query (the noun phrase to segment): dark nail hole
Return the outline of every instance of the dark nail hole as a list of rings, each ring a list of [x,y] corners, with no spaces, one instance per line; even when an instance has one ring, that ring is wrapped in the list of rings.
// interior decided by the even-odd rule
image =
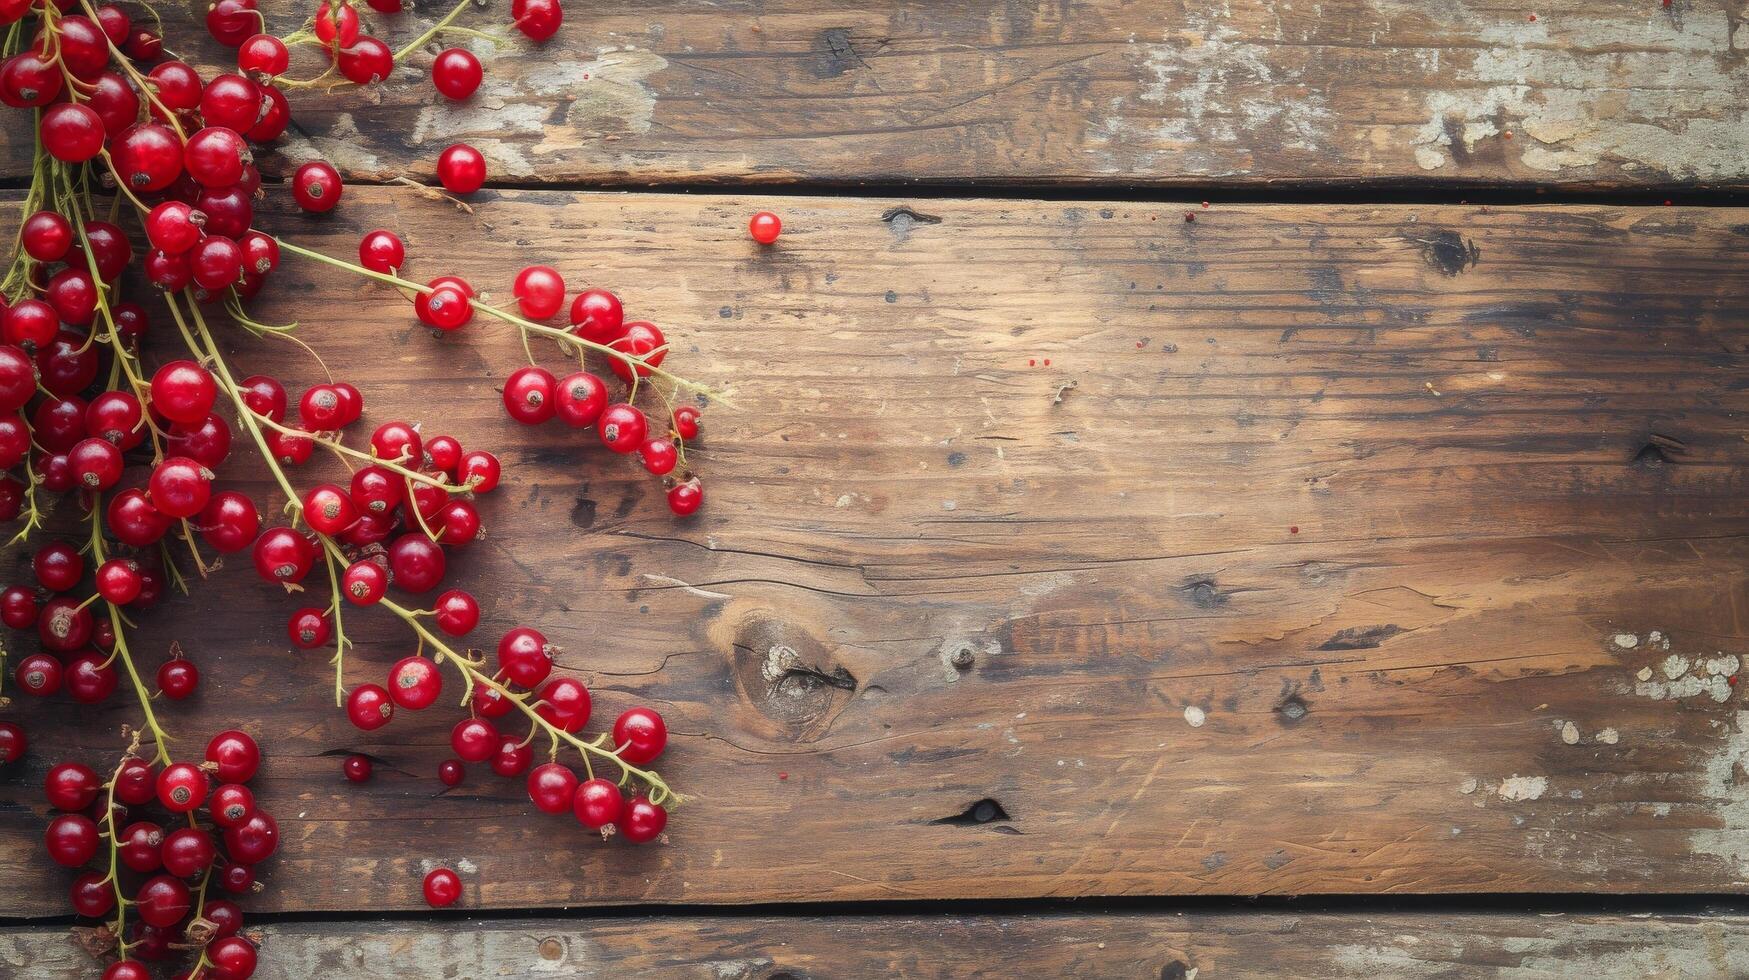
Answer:
[[[1000,803],[990,798],[985,798],[972,803],[961,813],[931,821],[935,825],[974,826],[986,824],[996,821],[1006,821],[1012,819]]]
[[[1214,578],[1193,578],[1187,580],[1179,587],[1179,591],[1188,598],[1191,603],[1202,608],[1213,608],[1226,604],[1229,596],[1220,589]]]
[[[1277,706],[1276,711],[1285,723],[1291,725],[1299,723],[1309,714],[1309,705],[1297,694],[1286,699]]]

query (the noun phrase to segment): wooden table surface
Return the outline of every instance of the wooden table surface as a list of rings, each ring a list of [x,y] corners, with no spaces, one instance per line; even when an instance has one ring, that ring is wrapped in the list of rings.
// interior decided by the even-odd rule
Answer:
[[[377,95],[307,96],[268,173],[320,153],[357,180],[334,215],[313,220],[273,194],[259,223],[304,245],[343,255],[369,227],[404,229],[417,276],[456,272],[504,297],[514,270],[534,261],[615,290],[674,341],[670,366],[724,391],[696,457],[710,500],[696,519],[675,522],[648,481],[560,428],[525,429],[504,418],[496,390],[522,349],[488,322],[433,338],[393,295],[289,258],[255,307],[264,321],[290,321],[365,391],[370,419],[417,418],[503,457],[509,486],[482,502],[488,532],[459,579],[485,600],[485,632],[538,623],[609,716],[637,702],[660,707],[676,734],[662,770],[696,800],[676,810],[660,845],[603,845],[483,771],[447,791],[432,778],[453,718],[411,716],[362,734],[333,707],[328,657],[290,651],[281,624],[289,608],[240,564],[147,617],[138,646],[152,664],[176,640],[202,662],[206,694],[173,710],[173,729],[249,729],[270,752],[256,792],[274,804],[285,843],[246,905],[267,938],[261,977],[372,977],[392,962],[423,976],[659,975],[770,978],[886,975],[1353,976],[1749,976],[1749,709],[1736,681],[1749,667],[1749,214],[1728,193],[1749,183],[1749,14],[1737,0],[1490,7],[1466,2],[851,4],[772,2],[606,4],[577,12],[549,47],[488,62],[488,85],[470,106],[439,107],[411,68]],[[66,725],[64,703],[11,704],[41,748],[0,780],[0,976],[90,976],[62,921],[68,877],[41,853],[41,778],[52,758],[103,758],[136,709],[120,698]],[[500,179],[465,214],[382,180],[428,174],[435,148],[461,136],[482,147]],[[407,653],[399,624],[357,615],[356,682]],[[263,341],[231,338],[235,363],[311,383],[315,366]],[[464,870],[464,914],[428,913],[418,883],[434,862]],[[6,119],[0,180],[23,180],[29,144]],[[786,224],[773,250],[747,240],[746,216],[769,206]],[[345,783],[337,758],[358,751],[378,760],[373,781]],[[234,460],[225,476],[270,499],[264,470]],[[16,549],[0,558],[0,581],[28,566]]]

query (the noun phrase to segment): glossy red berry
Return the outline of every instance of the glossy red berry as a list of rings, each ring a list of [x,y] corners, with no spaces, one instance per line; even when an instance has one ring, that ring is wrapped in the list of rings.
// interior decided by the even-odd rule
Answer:
[[[93,769],[82,764],[69,762],[56,765],[50,769],[45,779],[44,791],[47,802],[55,808],[70,812],[83,810],[95,800],[103,786],[103,781]]]
[[[242,43],[261,27],[262,20],[256,10],[258,0],[216,0],[206,9],[205,24],[210,34],[224,46],[235,47]]]
[[[302,649],[313,649],[326,645],[331,635],[332,625],[327,613],[324,609],[317,607],[304,607],[295,611],[288,620],[287,630],[288,636],[293,646]]]
[[[306,536],[286,527],[268,529],[256,540],[253,550],[254,564],[259,575],[268,582],[295,583],[301,581],[307,574],[316,556],[315,548]]]
[[[433,62],[431,73],[433,82],[438,91],[447,98],[454,101],[465,100],[477,90],[483,79],[483,70],[478,58],[465,48],[450,48],[441,52]]]
[[[622,381],[630,383],[634,370],[639,377],[649,377],[652,368],[660,365],[667,353],[665,337],[655,325],[643,320],[624,325],[622,336],[609,344],[612,349],[640,359],[642,363],[629,364],[617,357],[609,356],[610,367]]]
[[[137,562],[128,558],[112,558],[106,560],[96,572],[96,589],[105,601],[118,605],[126,605],[138,597],[143,587],[143,582]],[[168,667],[176,661],[167,661],[164,667]],[[161,668],[160,679],[164,676]]]
[[[208,776],[199,768],[189,763],[176,763],[167,767],[158,774],[156,788],[158,802],[173,813],[187,813],[197,808],[205,801],[209,788]]]
[[[233,729],[220,732],[210,740],[205,753],[206,760],[215,765],[217,778],[226,783],[246,783],[257,773],[261,758],[260,750],[254,739],[245,732]]]
[[[35,299],[24,299],[13,304],[4,314],[4,341],[8,344],[41,347],[54,339],[59,328],[59,317],[54,308],[44,301]]]
[[[351,47],[359,38],[359,22],[357,11],[347,4],[334,5],[324,0],[318,7],[314,25],[314,32],[317,38],[325,46],[337,45],[341,48]]]
[[[467,762],[482,762],[488,760],[500,747],[501,735],[488,720],[481,718],[469,718],[458,722],[451,732],[451,747],[459,758]]]
[[[348,492],[335,484],[322,484],[307,490],[302,501],[304,519],[315,532],[331,536],[337,535],[352,525],[358,518],[358,510]]]
[[[341,590],[350,603],[362,606],[375,604],[383,598],[388,585],[388,573],[381,565],[370,561],[359,561],[348,567],[342,576]]]
[[[148,495],[154,507],[162,514],[173,519],[191,518],[200,513],[209,503],[213,473],[196,461],[185,457],[169,457],[155,467],[148,484]]]
[[[241,910],[236,903],[221,899],[208,899],[203,914],[214,925],[214,938],[222,938],[236,934],[242,926],[244,921]]]
[[[702,504],[703,498],[702,485],[696,477],[676,484],[667,492],[667,502],[672,512],[678,516],[687,516],[697,511]]]
[[[526,771],[532,758],[532,747],[515,736],[506,735],[501,737],[497,751],[491,756],[490,763],[493,771],[502,777],[509,778],[519,775]]]
[[[244,267],[244,257],[242,248],[235,240],[214,233],[204,238],[188,253],[190,272],[195,283],[210,291],[220,291],[238,283],[242,278]]]
[[[394,703],[386,689],[376,684],[365,684],[353,689],[348,697],[347,712],[350,721],[361,730],[370,731],[381,727],[393,718]]]
[[[85,413],[86,430],[91,435],[109,442],[124,450],[130,449],[142,443],[147,434],[143,408],[137,397],[130,391],[112,390],[103,392],[90,402]]]
[[[434,543],[421,532],[409,532],[392,541],[387,550],[392,583],[398,588],[411,593],[423,593],[441,584],[446,568],[446,559],[442,548]]]
[[[67,255],[73,243],[74,235],[70,222],[61,214],[51,211],[37,211],[25,220],[20,231],[20,241],[26,253],[32,258],[45,263],[59,261]]]
[[[39,611],[36,597],[29,588],[14,585],[0,591],[0,622],[13,629],[22,630],[29,629],[35,625]],[[477,609],[475,617],[477,622]]]
[[[118,801],[130,806],[145,804],[156,798],[156,771],[150,762],[137,758],[129,758],[119,767],[115,782],[115,794]]]
[[[347,757],[343,763],[343,772],[347,780],[356,783],[366,782],[372,774],[373,766],[371,759],[361,754],[354,754]]]
[[[210,414],[200,423],[196,425],[173,423],[166,442],[167,452],[172,455],[188,458],[208,469],[216,468],[228,457],[232,438],[229,426],[220,415]]]
[[[204,873],[211,865],[216,855],[216,847],[210,834],[203,829],[184,827],[169,834],[164,840],[162,851],[162,863],[165,870],[170,874],[180,878],[189,878]]]
[[[239,70],[245,72],[257,72],[271,76],[281,76],[289,67],[289,51],[281,39],[271,34],[259,33],[251,36],[242,42],[238,49],[237,64]]]
[[[641,460],[646,470],[655,475],[666,475],[674,469],[678,461],[678,451],[676,446],[667,439],[652,439],[645,442],[639,451]]]
[[[390,274],[404,266],[405,262],[405,246],[397,236],[387,230],[379,229],[366,234],[361,241],[359,248],[360,263],[366,268],[379,273]]]
[[[477,714],[488,719],[495,719],[503,717],[515,709],[514,702],[497,688],[489,686],[484,681],[476,681],[473,687],[470,705]]]
[[[423,657],[411,656],[402,659],[392,666],[388,676],[388,690],[397,706],[411,710],[421,710],[432,705],[441,694],[442,678],[436,665]]]
[[[459,876],[453,871],[447,868],[436,868],[424,878],[422,888],[425,899],[432,908],[446,907],[455,903],[461,897],[462,885]]]
[[[213,980],[248,980],[256,971],[259,959],[257,947],[243,936],[231,935],[214,940],[206,949],[206,956],[211,965]]]
[[[92,649],[68,659],[65,670],[65,688],[75,701],[82,704],[94,704],[106,700],[117,688],[118,678],[115,667],[107,663],[109,657]]]
[[[440,283],[434,280],[432,290],[428,293],[421,293],[415,300],[415,313],[422,322],[445,331],[457,330],[471,320],[473,312],[469,294],[452,284]]]
[[[348,423],[350,412],[348,400],[335,384],[318,384],[307,389],[299,400],[299,419],[306,429],[317,432],[329,432],[338,430]]]
[[[605,408],[598,422],[599,435],[603,444],[612,451],[618,453],[631,453],[642,445],[647,435],[647,421],[643,413],[633,406],[625,403],[616,403]]]
[[[278,838],[277,822],[265,811],[258,809],[245,823],[238,827],[227,829],[224,833],[224,843],[230,858],[234,861],[253,866],[271,856],[277,848]]]
[[[344,77],[356,84],[364,85],[383,80],[391,76],[395,65],[393,52],[385,43],[374,37],[360,36],[354,44],[342,50],[337,60],[337,66]]]
[[[633,843],[646,843],[660,836],[666,824],[667,814],[664,808],[651,802],[648,798],[640,795],[633,798],[625,805],[625,810],[618,824],[621,836]]]
[[[204,368],[192,361],[179,360],[168,363],[155,372],[150,387],[152,407],[164,417],[176,422],[198,423],[209,413],[217,397],[217,386],[211,374]]]
[[[320,213],[332,210],[339,201],[343,190],[341,178],[335,168],[323,161],[312,161],[301,165],[294,174],[292,188],[295,201],[305,212]]]
[[[234,862],[225,866],[218,876],[218,880],[221,887],[234,894],[242,894],[250,891],[255,882],[255,876],[251,865]]]
[[[252,792],[244,785],[233,783],[226,783],[214,790],[208,801],[208,811],[214,822],[223,830],[243,826],[256,811],[256,806]]]
[[[586,724],[591,712],[591,697],[587,688],[581,681],[568,677],[550,679],[538,692],[537,715],[567,732],[576,732]]]
[[[556,270],[548,266],[537,265],[524,268],[515,279],[513,290],[523,316],[533,320],[545,320],[555,315],[564,306],[565,286],[563,278]]]
[[[613,740],[621,757],[634,765],[643,766],[658,757],[666,746],[667,734],[665,723],[659,714],[650,708],[639,706],[628,710],[620,715],[613,727]]]
[[[198,668],[193,661],[180,657],[163,662],[157,673],[157,684],[166,697],[172,700],[182,700],[192,695],[198,687],[200,676]]]
[[[608,404],[609,394],[606,385],[599,377],[587,372],[577,372],[557,382],[555,393],[555,408],[557,416],[568,425],[578,428],[585,428],[596,423]]]
[[[531,627],[516,627],[503,635],[497,649],[500,673],[516,684],[532,689],[550,674],[553,664],[549,646],[543,634]]]
[[[259,516],[253,501],[243,492],[227,490],[212,495],[207,505],[196,518],[195,525],[206,542],[220,552],[231,553],[247,548],[256,538],[259,528]]]
[[[119,541],[134,547],[145,547],[157,542],[169,529],[170,519],[158,511],[150,502],[143,491],[137,488],[127,488],[111,497],[106,510],[106,526]]]
[[[422,441],[416,428],[406,422],[392,421],[379,426],[373,433],[371,439],[371,452],[376,458],[409,466],[418,466],[423,457]]]
[[[60,653],[72,652],[86,645],[92,635],[93,621],[89,609],[70,597],[59,596],[44,603],[38,622],[38,638],[45,650]]]
[[[478,150],[467,144],[455,144],[443,151],[438,160],[437,175],[444,188],[453,193],[467,195],[479,190],[484,184],[487,174],[485,158]]]
[[[597,777],[578,784],[572,802],[573,812],[579,823],[596,831],[617,823],[623,813],[623,797],[617,785],[608,780]]]
[[[442,507],[431,524],[438,534],[439,543],[453,547],[465,545],[481,537],[482,523],[474,504],[464,499],[451,499]]]
[[[140,918],[149,925],[167,928],[179,922],[191,907],[192,897],[186,883],[169,875],[159,875],[144,882],[135,894],[134,901]]]
[[[45,844],[52,860],[65,867],[78,867],[85,864],[95,855],[99,842],[98,828],[92,820],[82,814],[64,814],[51,821],[45,832]]]
[[[760,211],[753,215],[749,223],[749,233],[754,240],[762,245],[771,245],[777,240],[781,232],[782,224],[778,216],[770,211]]]
[[[560,28],[563,18],[563,11],[559,0],[512,0],[511,13],[515,27],[526,36],[538,43],[550,39]]]
[[[459,760],[450,759],[440,763],[438,770],[438,777],[445,786],[453,787],[461,783],[465,775],[465,768]]]
[[[184,166],[190,176],[205,187],[226,188],[236,184],[242,179],[244,166],[252,161],[247,143],[236,131],[222,126],[210,126],[191,134],[184,148]]]
[[[82,104],[61,103],[52,106],[43,112],[39,129],[39,137],[45,151],[61,162],[79,163],[92,159],[102,150],[106,134],[102,119],[94,109]]]
[[[434,606],[436,623],[441,631],[450,636],[459,637],[471,632],[478,624],[480,617],[480,607],[472,595],[462,590],[450,590],[439,596]]]
[[[208,126],[222,126],[245,134],[260,120],[266,104],[262,89],[249,79],[237,74],[226,74],[215,78],[205,86],[200,95],[199,106],[201,117]]]
[[[487,493],[496,488],[500,480],[501,470],[499,462],[494,455],[487,451],[477,450],[464,453],[457,468],[456,480],[463,485],[468,486],[477,494]]]
[[[76,548],[64,541],[52,541],[36,551],[32,558],[32,570],[39,584],[52,592],[65,592],[77,585],[84,572],[84,559]]]
[[[621,336],[624,322],[623,306],[615,294],[604,289],[592,288],[582,292],[572,302],[570,313],[572,332],[585,340],[600,344],[607,344]]]
[[[75,879],[70,889],[70,900],[76,914],[89,918],[102,918],[115,908],[115,890],[105,874],[94,872],[84,872]],[[150,976],[142,971],[138,980],[150,980]],[[111,972],[103,974],[103,980],[113,980]],[[129,966],[138,965],[130,962]]]
[[[534,768],[527,777],[527,790],[531,800],[540,811],[548,813],[562,813],[571,807],[578,781],[574,772],[564,765],[550,762]]]

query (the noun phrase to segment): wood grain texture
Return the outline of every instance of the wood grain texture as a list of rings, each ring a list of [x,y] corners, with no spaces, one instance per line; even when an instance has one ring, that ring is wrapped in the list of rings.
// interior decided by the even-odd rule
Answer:
[[[1044,977],[1099,976],[1169,980],[1244,978],[1540,978],[1595,977],[1726,978],[1749,974],[1749,918],[1728,914],[1630,916],[1626,915],[1243,913],[1149,913],[770,918],[672,917],[584,921],[561,919],[471,922],[459,929],[440,923],[381,922],[276,924],[263,928],[261,980],[370,980],[387,975],[472,978],[609,977],[627,976],[721,980],[797,980],[838,977]],[[0,965],[27,970],[38,980],[88,978],[92,960],[59,929],[41,928],[0,930]]]
[[[483,506],[489,533],[460,576],[488,605],[482,644],[515,623],[539,624],[596,692],[599,720],[641,701],[661,707],[677,735],[661,769],[698,800],[674,813],[667,843],[640,849],[591,841],[566,819],[536,817],[517,784],[477,773],[447,793],[433,780],[455,715],[435,709],[361,735],[333,708],[327,655],[293,655],[281,627],[296,602],[268,594],[245,565],[152,615],[140,648],[149,664],[177,638],[206,668],[208,694],[168,718],[194,744],[239,722],[270,747],[258,793],[279,815],[285,845],[255,906],[282,909],[418,909],[420,871],[432,861],[468,867],[465,906],[1115,895],[1484,891],[1735,892],[1749,883],[1749,714],[1735,685],[1746,643],[1749,211],[1653,208],[1221,207],[1193,212],[1168,205],[784,200],[785,238],[764,252],[744,236],[754,198],[489,192],[472,218],[403,191],[360,189],[328,221],[270,214],[267,226],[338,255],[353,249],[362,218],[408,231],[416,276],[458,271],[499,294],[520,262],[553,261],[571,278],[620,288],[630,309],[668,327],[673,367],[728,390],[737,407],[713,406],[695,463],[709,483],[706,511],[674,523],[650,480],[567,429],[522,430],[503,417],[494,386],[522,357],[514,339],[484,323],[439,339],[415,328],[401,300],[289,258],[256,309],[267,322],[291,321],[367,394],[368,422],[406,416],[501,453],[511,477]],[[68,727],[60,704],[20,706],[41,747],[0,783],[0,913],[58,912],[67,878],[40,854],[40,777],[54,758],[103,759],[135,710],[121,698]],[[355,615],[350,681],[373,680],[410,648],[397,623]],[[236,364],[315,378],[306,358],[239,339]],[[359,750],[380,759],[370,784],[343,783],[337,755]]]
[[[1559,0],[1530,6],[1367,0],[1133,3],[1116,0],[1041,0],[1005,3],[742,0],[704,5],[672,1],[595,4],[573,11],[559,38],[532,52],[519,42],[489,58],[486,86],[466,105],[449,106],[429,86],[429,55],[417,55],[380,92],[297,95],[299,125],[268,170],[320,155],[361,177],[430,176],[439,151],[459,138],[483,149],[500,181],[647,184],[666,182],[919,181],[1097,182],[1130,185],[1390,182],[1451,185],[1742,186],[1749,175],[1749,32],[1743,0]],[[173,46],[219,71],[236,64],[185,12],[171,11]],[[29,145],[5,141],[0,174],[27,173]],[[418,21],[394,18],[378,28],[394,44],[412,39]],[[271,18],[282,34],[297,25],[289,7]],[[475,22],[501,22],[507,4],[499,0]]]

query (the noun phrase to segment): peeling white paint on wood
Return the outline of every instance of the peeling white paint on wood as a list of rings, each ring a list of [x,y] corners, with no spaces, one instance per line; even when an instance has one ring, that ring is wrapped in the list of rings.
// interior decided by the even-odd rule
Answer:
[[[1520,776],[1515,774],[1501,782],[1497,792],[1502,799],[1514,802],[1533,801],[1541,798],[1548,788],[1548,778],[1543,776]]]

